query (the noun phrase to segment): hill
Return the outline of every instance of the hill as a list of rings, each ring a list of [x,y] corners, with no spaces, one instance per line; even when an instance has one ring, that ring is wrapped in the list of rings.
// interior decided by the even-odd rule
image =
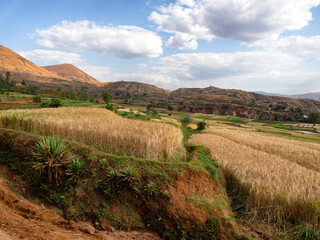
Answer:
[[[199,112],[211,114],[215,113],[218,114],[223,114],[243,117],[247,117],[255,119],[274,119],[276,115],[280,115],[282,119],[292,120],[296,119],[298,112],[301,118],[301,111],[307,112],[312,111],[320,112],[320,102],[314,100],[304,99],[293,99],[282,97],[272,96],[268,96],[251,92],[247,92],[239,90],[229,90],[212,87],[208,87],[206,88],[181,88],[172,92],[169,98],[170,105],[176,110],[191,112]]]
[[[142,103],[146,101],[167,101],[170,94],[170,91],[148,84],[136,82],[119,81],[115,82],[106,83],[102,86],[95,89],[94,91],[100,94],[104,91],[108,91],[118,99],[131,99],[137,103]]]
[[[60,76],[52,72],[38,66],[11,50],[3,46],[0,46],[0,74],[3,74],[7,72],[11,72],[11,79],[13,82],[20,83],[24,80],[27,84],[31,84],[39,87],[45,89],[59,88],[66,89],[75,89],[84,84]]]
[[[277,96],[290,98],[299,99],[310,99],[318,101],[320,101],[320,92],[307,93],[301,94],[286,95],[274,93],[269,93],[261,91],[259,91],[255,93],[257,93],[269,96]]]
[[[61,65],[57,65],[43,66],[43,68],[60,76],[61,77],[68,79],[72,81],[79,81],[79,82],[91,84],[101,86],[99,85],[103,85],[99,81],[92,77],[73,65],[69,64],[59,64]]]

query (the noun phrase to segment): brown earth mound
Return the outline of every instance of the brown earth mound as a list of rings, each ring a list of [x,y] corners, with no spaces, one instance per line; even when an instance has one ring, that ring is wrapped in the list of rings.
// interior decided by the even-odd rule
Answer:
[[[32,203],[20,197],[12,191],[10,187],[6,181],[0,178],[0,240],[7,240],[24,239],[33,240],[44,239],[51,240],[72,239],[76,240],[93,239],[103,239],[107,240],[124,239],[160,240],[160,238],[154,234],[147,232],[125,232],[121,231],[111,232],[101,232],[95,229],[87,223],[82,223],[78,224],[73,221],[64,220],[52,211]]]
[[[43,68],[52,72],[62,77],[73,81],[77,81],[81,82],[95,85],[100,86],[103,84],[99,82],[99,81],[92,77],[73,65],[69,64],[59,64],[61,65],[56,65],[44,66]]]

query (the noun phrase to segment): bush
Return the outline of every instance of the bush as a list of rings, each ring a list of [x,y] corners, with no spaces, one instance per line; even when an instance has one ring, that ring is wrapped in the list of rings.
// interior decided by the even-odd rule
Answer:
[[[36,103],[41,103],[42,101],[42,99],[40,95],[37,95],[33,97],[33,102]]]
[[[43,102],[41,106],[44,108],[57,108],[63,105],[62,101],[60,99],[56,98],[52,98],[51,100]]]
[[[69,177],[68,180],[73,182],[77,182],[84,173],[87,167],[85,162],[81,160],[77,159],[75,160],[73,160],[66,171],[66,175]]]
[[[112,104],[108,103],[106,106],[106,110],[107,109],[111,111],[115,111],[115,106]]]
[[[198,122],[197,125],[197,130],[200,131],[204,130],[205,129],[207,125],[206,122],[202,121],[203,122]]]
[[[63,143],[59,138],[55,137],[49,137],[47,138],[39,139],[35,146],[35,150],[33,153],[34,157],[39,161],[34,163],[33,167],[40,172],[40,174],[46,176],[50,183],[57,186],[61,184],[61,179],[64,174],[64,171],[67,165],[70,161],[69,152],[69,146]]]
[[[102,97],[107,105],[108,105],[113,98],[113,97],[109,92],[105,91],[102,93]]]
[[[308,122],[311,123],[316,124],[320,124],[320,113],[316,112],[312,112],[308,118]]]
[[[181,123],[183,127],[187,127],[191,122],[192,120],[190,116],[191,115],[188,115],[184,116],[181,120],[180,118],[180,123]]]

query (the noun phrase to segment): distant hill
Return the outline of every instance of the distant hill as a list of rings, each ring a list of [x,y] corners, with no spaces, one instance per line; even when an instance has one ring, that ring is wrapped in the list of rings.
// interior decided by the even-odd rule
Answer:
[[[308,93],[302,94],[286,95],[274,93],[269,93],[261,91],[257,91],[256,93],[263,94],[269,96],[280,96],[289,98],[302,99],[310,99],[320,101],[320,92]]]
[[[60,76],[48,70],[38,66],[23,57],[11,50],[3,46],[0,46],[0,74],[3,74],[7,72],[11,72],[11,80],[14,82],[20,83],[24,80],[27,84],[31,84],[38,87],[46,89],[56,88],[67,89],[76,89],[84,85],[86,85],[89,83],[83,83],[75,81],[71,79]]]
[[[213,87],[201,88],[181,88],[172,92],[149,84],[134,82],[128,82],[124,81],[101,83],[81,70],[70,64],[66,64],[42,67],[36,65],[14,52],[0,45],[0,73],[11,72],[12,80],[19,83],[23,80],[28,84],[32,84],[44,89],[80,90],[84,86],[88,87],[89,95],[95,98],[101,96],[102,91],[108,91],[113,95],[118,103],[130,102],[140,105],[145,105],[149,102],[157,102],[160,107],[168,108],[179,111],[224,114],[259,119],[272,119],[297,120],[304,113],[315,111],[320,112],[320,102],[315,100],[307,99],[293,99],[294,97],[299,98],[313,98],[319,100],[319,93],[290,96],[291,98],[265,93],[261,94],[236,90],[230,90]]]
[[[126,98],[131,99],[137,101],[145,102],[152,101],[167,101],[170,94],[170,91],[148,84],[136,82],[118,81],[114,82],[104,83],[104,85],[93,90],[100,94],[104,91],[107,91],[114,95],[116,99],[117,98],[125,99]]]
[[[170,94],[169,100],[171,107],[176,110],[190,112],[199,112],[211,114],[222,114],[238,116],[252,118],[256,119],[260,118],[265,119],[274,119],[277,114],[283,119],[294,120],[301,110],[305,112],[314,111],[320,112],[320,102],[318,101],[306,99],[296,99],[274,96],[268,96],[256,93],[237,90],[222,89],[214,87],[208,87],[206,88],[181,88],[174,91]]]
[[[103,84],[97,80],[84,72],[78,68],[73,65],[69,64],[59,64],[61,65],[57,65],[43,66],[43,68],[52,72],[62,77],[73,81],[77,81],[81,82],[95,85],[100,86]]]

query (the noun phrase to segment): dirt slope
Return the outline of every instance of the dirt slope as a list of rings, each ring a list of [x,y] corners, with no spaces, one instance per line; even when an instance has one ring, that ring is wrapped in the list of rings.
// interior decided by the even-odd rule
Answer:
[[[100,232],[96,230],[90,234],[84,233],[89,229],[94,230],[85,224],[81,226],[74,222],[63,219],[53,212],[32,203],[20,197],[12,191],[6,181],[0,178],[0,240],[12,240],[21,239],[36,240],[40,239],[53,240],[67,239],[74,240],[94,240],[99,239],[108,240],[125,239],[160,240],[157,236],[147,232],[124,232],[120,231],[114,232]]]
[[[34,64],[13,51],[3,46],[0,46],[0,71],[3,72],[8,71],[12,73],[18,73],[26,75],[30,75],[38,77],[47,78],[53,78],[66,80],[58,75],[40,67]]]
[[[94,85],[100,86],[103,84],[97,80],[84,72],[78,68],[73,65],[69,64],[62,64],[58,65],[53,65],[41,67],[52,72],[62,77],[73,81],[77,81],[85,83],[93,84]]]

